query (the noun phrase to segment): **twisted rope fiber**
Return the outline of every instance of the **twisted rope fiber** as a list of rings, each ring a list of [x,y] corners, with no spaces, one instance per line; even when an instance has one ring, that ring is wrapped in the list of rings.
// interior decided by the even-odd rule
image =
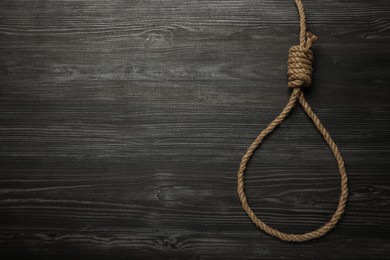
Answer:
[[[258,136],[249,147],[242,158],[239,168],[238,175],[238,195],[243,208],[255,225],[267,233],[280,239],[285,241],[302,242],[321,237],[334,228],[344,213],[348,195],[347,175],[342,156],[337,146],[326,129],[323,125],[306,100],[303,94],[301,87],[307,87],[311,85],[312,64],[314,59],[312,51],[310,49],[313,43],[316,41],[317,37],[311,33],[306,31],[306,18],[303,5],[301,0],[294,0],[299,12],[300,20],[300,44],[290,48],[288,59],[288,85],[292,90],[291,96],[287,104],[282,111]],[[248,203],[244,188],[244,177],[246,168],[249,161],[255,151],[262,142],[266,136],[273,132],[276,127],[281,124],[293,109],[298,101],[307,115],[312,121],[325,140],[337,162],[338,167],[341,178],[341,190],[338,205],[336,210],[329,221],[321,227],[314,231],[302,234],[290,234],[279,231],[269,226],[255,215]]]

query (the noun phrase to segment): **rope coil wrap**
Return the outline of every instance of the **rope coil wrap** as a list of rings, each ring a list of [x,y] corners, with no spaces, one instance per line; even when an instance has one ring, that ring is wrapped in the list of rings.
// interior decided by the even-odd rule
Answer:
[[[310,33],[306,33],[306,42],[304,47],[297,45],[298,46],[293,46],[289,49],[288,62],[288,86],[291,88],[295,88],[303,86],[308,88],[311,84],[312,80],[311,76],[313,70],[312,66],[314,59],[313,53],[311,49],[312,44],[317,40],[316,36]]]
[[[238,173],[238,185],[237,189],[239,198],[243,208],[255,225],[267,233],[285,241],[302,242],[321,237],[334,228],[337,223],[344,213],[348,195],[347,175],[342,156],[337,146],[324,126],[314,112],[304,97],[301,87],[307,87],[311,85],[312,66],[314,59],[313,53],[310,48],[317,39],[317,37],[306,31],[306,19],[303,5],[301,0],[294,0],[298,9],[300,18],[300,44],[290,48],[288,59],[288,85],[292,90],[291,96],[287,104],[282,111],[258,136],[248,148],[241,161]],[[255,215],[248,203],[244,188],[244,178],[247,165],[254,152],[262,142],[266,136],[270,134],[277,126],[281,124],[293,109],[298,101],[307,115],[312,121],[326,142],[332,152],[335,159],[336,159],[341,179],[341,190],[338,205],[336,210],[329,221],[321,227],[314,231],[302,234],[288,234],[277,230],[269,226]]]

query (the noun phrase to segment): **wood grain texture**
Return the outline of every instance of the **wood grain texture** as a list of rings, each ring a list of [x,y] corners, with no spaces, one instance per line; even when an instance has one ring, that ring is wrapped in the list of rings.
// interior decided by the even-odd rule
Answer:
[[[292,1],[216,0],[157,1],[89,0],[1,0],[0,8],[0,259],[32,258],[43,259],[63,258],[86,259],[234,259],[295,258],[376,259],[390,256],[390,2],[385,0],[355,1],[337,0],[305,1],[309,27],[320,39],[314,46],[316,58],[313,87],[306,92],[308,99],[344,155],[350,180],[350,198],[345,216],[336,228],[324,238],[304,244],[284,243],[257,230],[243,211],[236,195],[236,172],[242,155],[255,136],[278,114],[288,99],[289,91],[286,85],[287,49],[298,42],[298,16]],[[339,178],[336,164],[324,142],[299,107],[255,154],[247,173],[247,193],[255,212],[269,224],[283,231],[300,233],[320,227],[334,211],[339,193]]]

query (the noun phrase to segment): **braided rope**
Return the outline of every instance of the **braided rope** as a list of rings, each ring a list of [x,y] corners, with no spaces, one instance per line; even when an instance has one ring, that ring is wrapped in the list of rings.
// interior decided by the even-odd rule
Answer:
[[[312,51],[310,49],[313,43],[316,41],[317,37],[306,31],[306,18],[303,5],[301,0],[294,0],[298,9],[300,18],[300,44],[290,48],[288,62],[288,86],[293,89],[291,96],[287,104],[282,111],[258,136],[248,148],[241,161],[238,173],[238,195],[243,208],[255,225],[267,233],[285,241],[302,242],[321,237],[334,228],[344,213],[348,195],[347,173],[346,172],[343,159],[337,146],[326,129],[322,124],[304,97],[301,87],[306,87],[310,86],[311,82],[312,64],[314,59]],[[256,216],[250,207],[247,201],[247,197],[244,190],[244,176],[247,165],[254,152],[262,142],[267,135],[274,131],[275,128],[282,123],[295,106],[298,101],[307,115],[312,121],[325,140],[332,152],[336,160],[341,178],[341,190],[337,209],[336,210],[329,221],[321,227],[314,231],[302,234],[287,234],[269,226]]]

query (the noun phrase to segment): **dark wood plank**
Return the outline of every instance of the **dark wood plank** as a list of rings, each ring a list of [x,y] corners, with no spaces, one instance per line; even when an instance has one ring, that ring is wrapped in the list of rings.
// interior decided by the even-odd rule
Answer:
[[[390,141],[388,137],[390,130],[390,2],[382,0],[362,1],[305,1],[310,30],[320,37],[314,48],[316,58],[313,87],[305,92],[309,101],[338,144],[345,158],[350,181],[350,198],[346,214],[335,230],[322,239],[302,244],[283,243],[256,229],[242,210],[236,194],[236,173],[242,154],[255,136],[277,115],[288,99],[289,91],[286,86],[286,61],[288,48],[297,43],[298,17],[292,1],[255,0],[215,1],[90,1],[3,0],[0,6],[0,259],[29,258],[125,258],[193,258],[197,259],[322,258],[363,259],[388,257],[390,253]],[[255,212],[271,225],[284,231],[301,233],[317,228],[329,218],[336,206],[339,190],[337,168],[329,150],[301,109],[297,108],[256,153],[247,173],[247,191]]]

